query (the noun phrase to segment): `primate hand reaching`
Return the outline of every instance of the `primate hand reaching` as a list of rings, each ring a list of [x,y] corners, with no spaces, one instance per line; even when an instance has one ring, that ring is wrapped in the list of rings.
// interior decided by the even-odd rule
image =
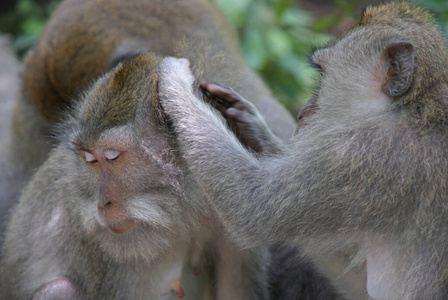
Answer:
[[[204,94],[205,100],[210,103],[213,107],[219,111],[226,120],[229,127],[238,138],[240,142],[248,148],[260,154],[275,154],[283,151],[283,144],[271,131],[268,127],[264,119],[255,106],[232,89],[219,84],[206,81],[201,81],[200,86]]]

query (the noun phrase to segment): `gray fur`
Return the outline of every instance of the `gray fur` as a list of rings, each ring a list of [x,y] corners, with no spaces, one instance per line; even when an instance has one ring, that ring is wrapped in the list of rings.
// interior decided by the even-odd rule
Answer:
[[[287,240],[299,242],[346,296],[355,299],[365,299],[369,296],[376,299],[447,299],[448,250],[447,241],[448,215],[446,189],[448,175],[447,88],[448,76],[446,72],[448,57],[441,36],[426,13],[406,3],[393,3],[367,11],[360,25],[332,44],[315,52],[313,58],[324,70],[317,101],[319,108],[281,154],[259,160],[244,148],[207,105],[199,100],[188,85],[192,76],[185,63],[166,58],[162,65],[159,86],[160,97],[164,110],[172,120],[182,154],[191,171],[236,241],[247,248]],[[413,79],[409,89],[402,87],[410,80],[396,80],[401,97],[392,99],[381,93],[388,75],[383,53],[392,40],[411,40],[416,58],[408,58],[411,66],[398,75]],[[330,262],[321,254],[329,253],[340,254],[341,262]],[[355,280],[343,282],[338,279],[345,276]]]
[[[124,68],[133,68],[133,75],[148,71],[142,64],[127,66],[122,64],[99,80],[68,119],[61,134],[60,143],[33,178],[25,190],[13,212],[7,233],[1,265],[2,277],[0,295],[1,299],[27,299],[44,295],[59,296],[69,294],[84,295],[88,299],[178,299],[171,289],[173,281],[180,280],[185,293],[185,299],[267,299],[266,264],[269,260],[266,248],[242,250],[230,241],[186,168],[172,153],[166,128],[161,127],[155,118],[151,98],[140,97],[137,102],[138,112],[133,123],[109,129],[100,134],[83,125],[84,115],[90,113],[87,103],[101,98],[112,78]],[[120,200],[129,203],[123,214],[139,223],[138,228],[124,234],[115,234],[99,222],[97,207],[101,196],[98,180],[78,152],[78,145],[90,147],[122,147],[129,153],[137,153],[139,159],[128,163],[121,172],[126,175],[122,182],[128,197]],[[140,76],[141,81],[147,81],[146,77]],[[98,138],[92,143],[91,135]],[[139,122],[145,118],[147,123]],[[137,60],[146,56],[142,54]],[[60,277],[64,284],[60,285]]]
[[[165,124],[154,115],[133,115],[126,109],[113,120],[93,114],[83,126],[78,119],[90,100],[90,94],[86,90],[113,66],[127,64],[126,58],[150,51],[161,56],[171,55],[184,56],[193,62],[196,78],[205,78],[233,86],[243,95],[250,98],[274,133],[284,140],[290,136],[295,123],[284,108],[276,102],[260,78],[245,65],[240,54],[235,32],[209,0],[170,0],[89,1],[67,0],[62,2],[42,34],[38,44],[27,54],[20,93],[17,99],[11,138],[8,144],[8,171],[12,174],[7,181],[0,182],[0,202],[15,205],[24,185],[33,177],[12,217],[8,231],[1,279],[4,298],[27,298],[39,290],[56,291],[62,286],[51,286],[55,279],[67,277],[90,298],[109,297],[114,298],[141,297],[139,293],[156,294],[163,272],[169,270],[174,261],[194,261],[193,265],[204,261],[210,280],[191,276],[191,265],[186,263],[186,282],[192,282],[188,297],[195,297],[194,290],[204,293],[196,297],[207,299],[215,286],[222,299],[246,298],[263,299],[266,295],[266,255],[264,247],[240,251],[221,226],[177,153],[177,145],[170,138]],[[117,141],[137,147],[143,154],[139,157],[154,163],[149,176],[147,168],[137,169],[127,184],[137,191],[126,211],[145,224],[137,235],[129,237],[117,237],[98,224],[96,217],[97,186],[93,185],[94,177],[85,170],[74,145],[75,133],[81,138],[76,141],[86,144],[102,136],[106,142]],[[59,221],[71,230],[53,232],[51,236],[41,230],[50,223],[54,215],[51,204],[67,214]],[[129,96],[138,91],[138,98],[145,99],[151,87],[147,84],[155,78],[147,78],[145,71],[134,86],[129,82]],[[63,134],[55,133],[57,139],[51,139],[55,124],[63,121]],[[165,192],[141,193],[142,186],[160,189]],[[138,284],[151,281],[146,289],[131,290]],[[90,120],[100,122],[99,126],[88,128]],[[117,124],[116,120],[131,123],[130,127]],[[106,95],[102,104],[119,92]],[[90,140],[82,139],[84,132],[91,134]],[[176,240],[180,235],[183,239],[179,247]],[[75,117],[67,117],[69,109]],[[145,133],[140,136],[135,137],[134,132]],[[145,111],[144,102],[138,111]],[[103,111],[94,109],[86,114]],[[39,168],[49,155],[49,160]]]

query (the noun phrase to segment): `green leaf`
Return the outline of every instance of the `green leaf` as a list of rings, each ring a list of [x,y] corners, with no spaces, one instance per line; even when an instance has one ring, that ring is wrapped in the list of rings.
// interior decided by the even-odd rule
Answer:
[[[245,60],[251,68],[257,70],[261,70],[265,64],[268,56],[268,53],[264,43],[263,37],[260,31],[255,28],[248,28],[243,36],[242,44],[243,56]]]
[[[293,0],[278,0],[276,1],[275,10],[275,15],[277,22],[282,18],[284,12],[290,7]]]
[[[34,2],[30,0],[20,0],[16,3],[16,7],[17,13],[22,14],[29,14],[33,12],[34,4]]]
[[[333,27],[338,23],[339,23],[342,17],[343,16],[337,15],[335,16],[330,16],[324,17],[320,19],[314,23],[313,29],[318,32],[324,32]]]
[[[296,56],[290,55],[291,56],[286,56],[282,58],[279,62],[280,66],[284,69],[289,71],[295,78],[296,82],[301,83],[305,86],[311,88],[317,86],[318,72],[307,63],[306,59],[301,59]]]
[[[291,53],[292,51],[292,46],[291,37],[284,31],[278,28],[273,27],[266,34],[266,40],[268,47],[269,45],[269,50],[270,54],[274,56],[275,58],[279,58]]]
[[[279,23],[283,26],[289,26],[306,27],[310,25],[312,21],[312,19],[308,13],[306,11],[295,8],[290,8],[286,11],[285,11]]]
[[[21,27],[23,31],[27,34],[32,35],[38,37],[42,31],[45,25],[45,20],[35,17],[29,17],[28,19],[23,22]]]
[[[216,4],[224,14],[237,28],[241,28],[245,22],[247,17],[248,9],[252,1],[250,0],[213,0]]]

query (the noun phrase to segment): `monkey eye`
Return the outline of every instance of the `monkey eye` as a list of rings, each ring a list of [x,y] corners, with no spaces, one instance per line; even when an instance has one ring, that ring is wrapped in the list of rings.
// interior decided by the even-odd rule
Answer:
[[[318,63],[314,61],[311,61],[311,64],[313,68],[317,69],[321,76],[323,73],[323,67]]]
[[[321,77],[324,71],[324,70],[322,66],[321,61],[317,56],[316,54],[317,54],[319,50],[316,50],[314,54],[313,54],[309,60],[310,65],[317,70],[320,73]]]
[[[93,155],[90,153],[86,151],[83,151],[84,157],[86,162],[89,163],[93,163],[97,162],[97,160],[94,155]]]
[[[113,150],[106,150],[104,153],[105,158],[108,160],[113,160],[119,157],[121,153],[119,151]]]

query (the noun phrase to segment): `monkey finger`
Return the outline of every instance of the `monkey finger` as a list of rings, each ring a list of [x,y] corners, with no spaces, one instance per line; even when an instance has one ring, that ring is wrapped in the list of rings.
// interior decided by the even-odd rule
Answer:
[[[219,101],[213,101],[214,99],[207,98],[208,100],[207,102],[215,109],[221,113],[224,118],[227,118],[226,110],[230,107],[224,105]]]
[[[215,97],[217,97],[226,102],[233,104],[237,102],[242,101],[241,99],[245,99],[238,94],[230,88],[224,87],[218,84],[213,83],[209,82],[201,81],[200,85],[202,89],[206,91],[210,94]]]
[[[206,91],[205,89],[203,94],[206,94],[208,98],[214,102],[216,102],[211,105],[220,105],[227,108],[232,107],[237,108],[235,109],[243,110],[253,115],[257,115],[258,113],[257,109],[252,103],[247,100],[230,88],[224,87],[218,84],[210,83],[202,81],[201,85],[209,87]],[[215,103],[218,102],[218,104]]]
[[[241,123],[248,124],[252,122],[252,119],[251,114],[250,114],[243,110],[241,110],[231,107],[226,110],[226,115],[230,118],[236,121],[236,122]]]

